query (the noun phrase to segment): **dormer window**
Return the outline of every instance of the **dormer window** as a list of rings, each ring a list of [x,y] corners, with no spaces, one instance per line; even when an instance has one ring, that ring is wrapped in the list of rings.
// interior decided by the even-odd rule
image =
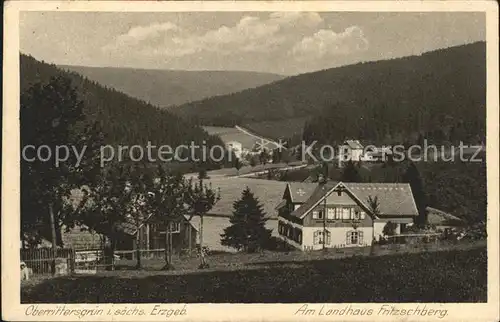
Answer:
[[[323,211],[315,211],[317,210],[313,211],[313,219],[323,219]]]

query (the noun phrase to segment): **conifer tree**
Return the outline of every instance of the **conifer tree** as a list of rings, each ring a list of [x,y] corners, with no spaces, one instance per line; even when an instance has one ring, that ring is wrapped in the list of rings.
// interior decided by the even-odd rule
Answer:
[[[242,250],[246,252],[254,252],[265,247],[271,236],[271,230],[265,228],[265,223],[267,220],[261,204],[248,187],[243,192],[240,200],[234,202],[233,207],[233,215],[230,220],[231,226],[224,229],[221,240],[222,245],[228,246],[237,249],[238,251]]]

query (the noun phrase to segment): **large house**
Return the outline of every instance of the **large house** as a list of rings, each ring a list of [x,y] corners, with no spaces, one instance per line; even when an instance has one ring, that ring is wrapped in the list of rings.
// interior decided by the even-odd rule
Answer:
[[[399,234],[408,224],[412,224],[418,213],[411,189],[408,184],[396,183],[365,183],[327,182],[322,184],[304,183],[288,183],[285,189],[282,202],[278,205],[278,227],[279,237],[289,245],[302,250],[314,250],[326,248],[337,248],[367,246],[371,245],[373,240],[378,240],[383,234],[384,227],[391,221],[395,234]],[[376,209],[372,208],[374,199],[378,200]]]

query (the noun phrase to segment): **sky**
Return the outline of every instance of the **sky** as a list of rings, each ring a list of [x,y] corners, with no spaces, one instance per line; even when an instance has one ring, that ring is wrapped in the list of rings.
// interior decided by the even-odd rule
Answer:
[[[462,12],[390,13],[356,12],[238,12],[128,13],[94,12],[22,12],[20,16],[20,51],[39,60],[62,65],[70,65],[187,70],[232,70],[266,72],[288,75],[292,75],[356,63],[414,55],[433,50],[484,40],[486,36],[484,13]]]

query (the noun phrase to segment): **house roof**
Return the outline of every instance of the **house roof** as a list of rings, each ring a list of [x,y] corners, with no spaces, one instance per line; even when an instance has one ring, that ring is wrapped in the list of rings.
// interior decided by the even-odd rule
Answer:
[[[291,198],[293,203],[305,203],[317,187],[318,185],[314,183],[300,182],[290,182],[292,183],[288,183],[287,187],[289,188]]]
[[[343,185],[354,198],[366,208],[369,209],[367,201],[369,197],[377,197],[379,202],[379,208],[380,212],[379,217],[392,216],[418,216],[418,213],[409,184],[397,183],[356,183],[328,182],[322,185],[318,185],[307,201],[290,215],[302,218],[315,206],[320,202],[335,188],[339,185]]]
[[[464,223],[465,222],[461,219],[449,213],[447,213],[441,210],[431,207],[427,207],[426,209],[427,215],[427,219],[429,224],[437,226],[442,225],[451,226],[460,225]]]
[[[275,207],[283,200],[283,192],[286,186],[286,182],[280,181],[256,179],[252,178],[213,177],[204,181],[204,183],[211,184],[213,189],[219,189],[221,198],[209,212],[210,214],[226,216],[232,216],[234,208],[233,209],[234,202],[240,200],[243,191],[247,186],[262,205],[264,211],[268,217],[276,217],[276,212]]]
[[[297,217],[301,218],[305,215],[319,202],[326,196],[327,192],[334,188],[337,184],[337,182],[328,182],[322,185],[315,184],[315,188],[313,192],[309,196],[303,204],[297,209],[290,214]]]
[[[406,183],[344,183],[347,188],[368,208],[367,201],[369,197],[378,197],[380,213],[380,216],[393,216],[397,215],[404,216],[418,216],[418,212],[410,185]]]
[[[347,140],[343,143],[348,146],[349,146],[350,149],[363,149],[363,145],[361,144],[359,140]]]

